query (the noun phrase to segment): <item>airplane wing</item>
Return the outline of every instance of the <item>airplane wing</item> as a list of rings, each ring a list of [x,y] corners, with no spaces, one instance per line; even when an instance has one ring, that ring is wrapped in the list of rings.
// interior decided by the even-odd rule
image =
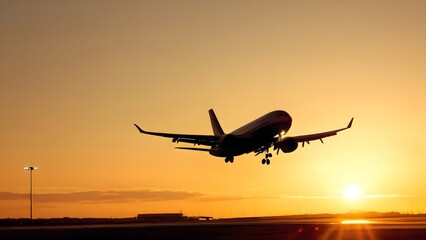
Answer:
[[[328,137],[332,136],[337,135],[338,132],[351,128],[354,118],[352,118],[349,123],[347,127],[331,131],[321,133],[306,135],[291,137],[294,138],[297,142],[301,142],[303,143],[302,147],[306,141],[309,144],[310,141],[319,140],[323,143],[322,139]]]
[[[166,133],[145,131],[136,124],[134,124],[139,131],[141,133],[151,135],[159,136],[168,138],[172,138],[172,142],[180,143],[179,142],[191,143],[195,145],[201,145],[212,146],[216,145],[220,136],[208,135],[202,135],[182,134]],[[192,149],[187,149],[190,150],[194,150]]]

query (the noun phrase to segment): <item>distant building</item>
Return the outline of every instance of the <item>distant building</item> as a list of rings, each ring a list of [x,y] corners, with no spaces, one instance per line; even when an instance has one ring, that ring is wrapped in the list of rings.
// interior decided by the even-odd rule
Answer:
[[[137,218],[139,221],[146,222],[177,222],[187,220],[187,216],[186,218],[182,213],[161,213],[157,214],[138,214]]]

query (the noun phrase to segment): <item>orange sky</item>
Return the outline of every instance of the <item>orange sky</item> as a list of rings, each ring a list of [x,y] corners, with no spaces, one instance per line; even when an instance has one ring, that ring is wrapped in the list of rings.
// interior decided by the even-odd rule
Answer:
[[[211,215],[218,217],[313,213],[338,213],[352,210],[426,212],[425,149],[426,127],[426,1],[416,1],[127,1],[19,1],[0,1],[0,218],[28,216],[29,173],[22,168],[29,165],[40,167],[34,174],[34,217],[128,217],[141,213],[182,211],[188,215]],[[132,124],[136,122],[147,130],[199,134],[212,134],[207,110],[214,108],[224,130],[229,132],[269,111],[281,109],[290,113],[294,124],[287,135],[309,134],[344,127],[351,117],[355,117],[353,128],[325,140],[325,144],[315,142],[292,153],[274,156],[270,166],[260,164],[262,157],[249,154],[237,157],[233,164],[225,164],[223,159],[200,152],[176,150],[170,140],[139,134]],[[350,201],[341,198],[343,188],[352,183],[360,185],[365,193],[361,199]]]

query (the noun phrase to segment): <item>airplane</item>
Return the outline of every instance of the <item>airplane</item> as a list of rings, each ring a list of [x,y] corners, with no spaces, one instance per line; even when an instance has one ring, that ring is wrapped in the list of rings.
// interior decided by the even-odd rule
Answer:
[[[213,135],[176,134],[174,133],[150,132],[144,130],[136,124],[134,124],[140,133],[162,137],[171,138],[174,143],[180,142],[206,146],[211,148],[187,147],[175,147],[179,149],[208,152],[213,156],[225,158],[225,163],[233,163],[235,156],[254,152],[256,156],[265,152],[265,156],[261,162],[266,165],[270,165],[270,159],[273,155],[268,151],[272,147],[278,156],[280,150],[285,153],[289,153],[295,151],[301,142],[303,148],[306,142],[309,145],[310,141],[319,140],[323,143],[322,139],[328,137],[336,135],[339,132],[351,128],[354,118],[351,119],[347,127],[331,131],[313,134],[296,136],[285,136],[292,124],[292,118],[288,113],[282,110],[272,111],[241,127],[228,134],[224,132],[215,114],[213,109],[209,109],[209,115],[213,132]]]

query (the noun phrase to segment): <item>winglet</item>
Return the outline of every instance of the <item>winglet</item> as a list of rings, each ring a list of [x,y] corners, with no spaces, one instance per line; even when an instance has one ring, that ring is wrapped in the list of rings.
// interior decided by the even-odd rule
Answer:
[[[347,127],[347,128],[351,128],[354,118],[352,116],[352,118],[349,123]]]
[[[145,131],[140,128],[137,124],[134,124],[139,131],[141,133],[145,133]]]

